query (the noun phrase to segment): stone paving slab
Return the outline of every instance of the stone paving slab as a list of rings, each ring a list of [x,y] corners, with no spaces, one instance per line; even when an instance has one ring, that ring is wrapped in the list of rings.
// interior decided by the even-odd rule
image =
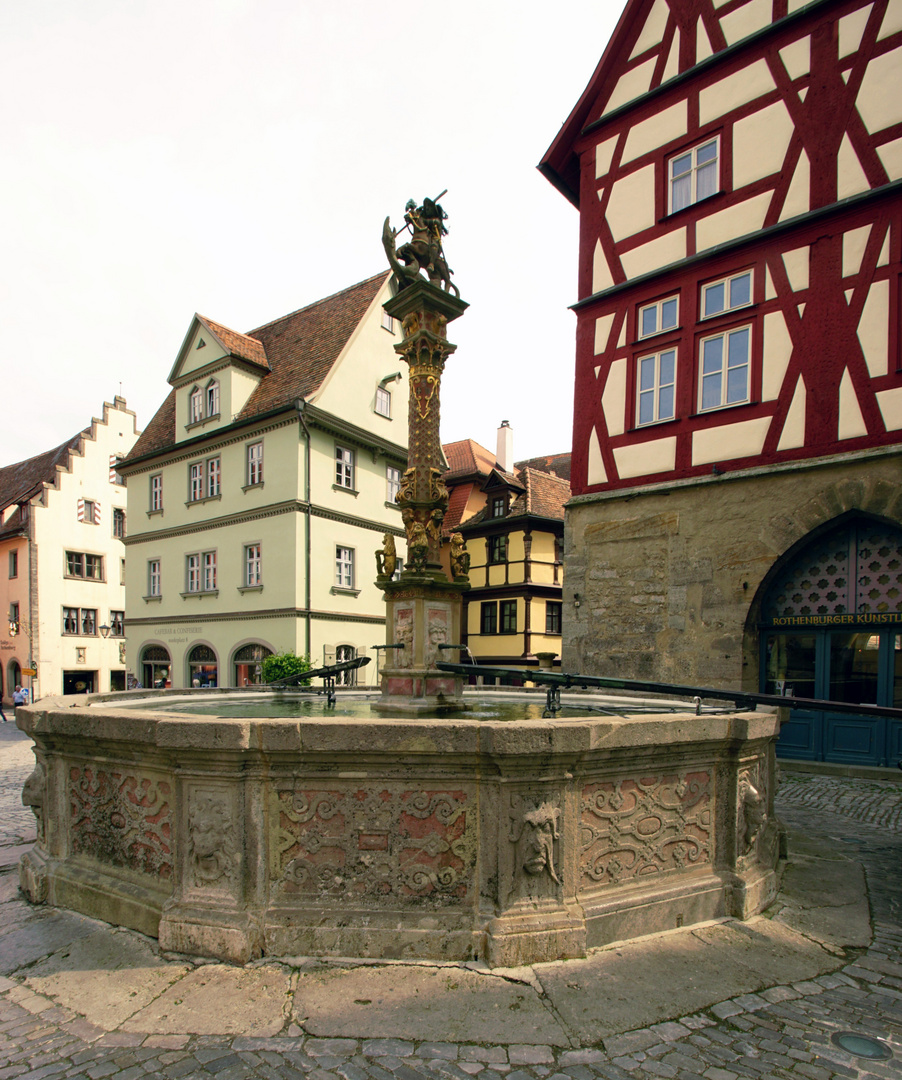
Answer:
[[[454,966],[441,967],[392,965],[300,972],[295,995],[295,1020],[310,1034],[325,1037],[394,1038],[458,1042],[462,1041],[548,1044],[567,1047],[571,1043],[557,1019],[532,986]]]
[[[113,1030],[155,1000],[168,986],[181,979],[191,970],[191,965],[165,962],[150,941],[136,934],[125,932],[110,932],[105,926],[102,931],[74,941],[28,971],[25,985],[35,992],[51,997],[62,1006],[73,1009],[92,1023],[106,1030]]]
[[[109,930],[106,924],[100,923],[83,916],[48,907],[35,907],[20,899],[14,899],[3,904],[3,933],[0,937],[0,974],[7,975],[54,953],[74,940],[95,933],[101,929]]]
[[[288,969],[278,966],[239,968],[217,963],[206,964],[188,972],[166,989],[153,1001],[121,1025],[122,1031],[155,1034],[247,1035],[263,1037],[277,1034],[285,1025],[288,1016],[292,975]]]

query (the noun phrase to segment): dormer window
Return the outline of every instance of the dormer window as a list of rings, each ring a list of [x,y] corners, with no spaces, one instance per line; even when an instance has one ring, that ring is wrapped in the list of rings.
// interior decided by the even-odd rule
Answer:
[[[218,381],[214,379],[207,384],[206,391],[206,417],[212,417],[218,415],[220,411],[220,385]]]
[[[491,504],[491,517],[496,518],[505,516],[506,510],[506,500],[504,496],[497,496],[492,499]]]
[[[189,400],[189,423],[197,423],[203,419],[203,412],[204,404],[203,393],[200,387],[194,387],[191,392]]]

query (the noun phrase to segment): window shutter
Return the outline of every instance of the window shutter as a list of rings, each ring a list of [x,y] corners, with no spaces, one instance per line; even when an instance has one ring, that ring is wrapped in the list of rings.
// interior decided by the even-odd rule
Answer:
[[[79,497],[78,501],[77,516],[79,522],[84,522],[84,499]]]
[[[94,524],[99,525],[101,522],[101,504],[95,500],[94,505]]]

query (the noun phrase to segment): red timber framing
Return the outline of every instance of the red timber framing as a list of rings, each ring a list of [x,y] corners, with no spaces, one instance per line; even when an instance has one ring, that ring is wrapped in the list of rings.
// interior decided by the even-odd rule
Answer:
[[[572,491],[576,495],[853,452],[902,443],[902,0],[822,0],[804,5],[786,0],[629,0],[598,70],[539,168],[581,211]]]

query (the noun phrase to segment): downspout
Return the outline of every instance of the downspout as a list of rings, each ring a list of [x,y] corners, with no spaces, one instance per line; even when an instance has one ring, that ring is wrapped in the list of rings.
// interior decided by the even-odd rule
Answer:
[[[299,398],[294,402],[300,423],[305,435],[305,464],[304,497],[306,505],[307,519],[305,533],[305,654],[310,658],[311,648],[311,612],[310,608],[311,538],[312,516],[310,510],[310,488],[311,468],[310,463],[311,437],[309,428],[304,415],[306,403],[304,399]]]

